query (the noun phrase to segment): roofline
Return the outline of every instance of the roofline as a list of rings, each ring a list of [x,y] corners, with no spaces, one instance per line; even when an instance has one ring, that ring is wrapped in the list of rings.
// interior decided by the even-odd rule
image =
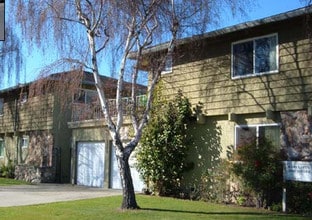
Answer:
[[[3,93],[15,90],[26,87],[27,86],[31,84],[32,83],[20,83],[14,86],[10,87],[0,90],[0,93]]]
[[[27,87],[28,86],[29,86],[33,83],[39,80],[40,79],[36,79],[36,80],[26,83],[20,83],[14,86],[3,89],[0,89],[0,93],[3,93],[12,91]],[[52,80],[58,80],[57,77],[57,76],[61,74],[65,74],[70,72],[72,71],[65,71],[63,72],[53,73],[45,77],[44,78]],[[87,80],[89,79],[84,79],[84,77],[83,76],[82,84],[85,85],[95,85],[95,82],[93,81]],[[107,79],[112,79],[117,81],[119,79],[116,79],[116,78],[103,75],[100,75],[100,77],[102,80]],[[83,74],[92,74],[92,73],[87,71],[83,71]],[[136,85],[144,87],[146,87],[145,85],[137,83]],[[124,81],[124,82],[129,83],[129,82]]]
[[[3,93],[12,91],[23,88],[29,86],[33,83],[41,79],[39,79],[39,78],[32,81],[25,83],[18,83],[18,84],[4,89],[0,89],[0,93]],[[42,78],[44,78],[50,80],[58,80],[57,76],[61,75],[62,74],[66,74],[71,72],[73,71],[66,71],[62,72],[52,73]],[[89,81],[85,80],[87,81],[83,81],[83,84],[89,84]],[[88,74],[90,72],[84,71],[83,70],[84,74]]]
[[[304,7],[285,12],[279,14],[264,18],[246,22],[231,26],[215,30],[215,31],[208,32],[206,33],[180,39],[177,40],[177,45],[181,45],[195,41],[219,36],[234,32],[243,30],[259,26],[276,22],[283,21],[288,19],[297,17],[305,15],[312,13],[312,5]],[[166,43],[159,44],[155,46],[153,46],[144,50],[143,54],[146,54],[158,52],[167,49],[170,43],[171,42],[164,42]]]

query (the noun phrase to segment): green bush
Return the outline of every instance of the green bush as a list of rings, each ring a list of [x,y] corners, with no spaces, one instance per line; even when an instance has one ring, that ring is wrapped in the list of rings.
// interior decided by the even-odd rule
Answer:
[[[224,159],[220,159],[220,161],[218,165],[212,169],[208,169],[207,171],[203,173],[201,177],[201,181],[198,189],[195,190],[197,190],[196,195],[191,196],[194,197],[191,199],[197,199],[210,202],[222,203],[226,203],[230,202],[229,199],[229,194],[230,190],[229,187],[228,182],[231,177],[230,170],[229,161],[228,161]]]
[[[183,172],[187,169],[188,165],[186,160],[188,148],[188,142],[186,134],[188,120],[191,115],[190,103],[180,92],[174,101],[169,103],[162,103],[156,98],[153,103],[154,108],[153,109],[148,126],[144,131],[139,149],[137,155],[137,167],[140,173],[150,190],[160,195],[167,196],[177,196],[179,193],[182,176]]]
[[[292,213],[311,215],[312,215],[312,183],[304,182],[287,181],[285,186],[287,191],[286,196],[286,202],[287,212]]]
[[[10,178],[14,178],[15,167],[13,163],[14,162],[8,161],[10,162],[6,165],[2,164],[0,168],[0,175],[1,177]]]
[[[270,206],[275,203],[281,201],[282,186],[283,180],[283,171],[280,154],[279,150],[275,150],[275,149],[271,142],[270,142],[265,139],[263,139],[258,142],[254,141],[249,144],[243,146],[239,146],[236,155],[236,161],[233,165],[232,169],[235,175],[236,175],[242,179],[243,184],[246,189],[251,189],[257,200],[256,205],[258,207],[266,207]]]

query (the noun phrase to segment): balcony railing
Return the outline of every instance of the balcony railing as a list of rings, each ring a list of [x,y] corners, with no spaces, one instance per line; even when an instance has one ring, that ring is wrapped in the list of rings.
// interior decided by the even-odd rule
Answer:
[[[96,120],[99,119],[104,118],[104,115],[101,109],[101,107],[99,103],[73,103],[72,106],[72,121]],[[130,97],[125,97],[123,98],[122,99],[123,111],[123,115],[130,115],[131,110],[133,107],[133,105]],[[146,97],[145,95],[141,95],[136,97],[137,109],[139,111],[143,110],[146,104]],[[116,116],[117,112],[116,99],[108,99],[109,113],[112,116]]]

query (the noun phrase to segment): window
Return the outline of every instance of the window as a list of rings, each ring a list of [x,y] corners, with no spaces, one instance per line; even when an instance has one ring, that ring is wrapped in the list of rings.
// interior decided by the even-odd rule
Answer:
[[[273,143],[272,144],[278,149],[280,148],[280,128],[279,124],[269,124],[265,125],[239,125],[235,127],[235,146],[236,148],[250,143],[255,140],[259,143],[260,140],[264,138],[265,138]]]
[[[0,140],[0,157],[4,157],[4,141],[1,137]]]
[[[27,93],[21,93],[20,98],[20,103],[23,104],[27,102],[28,97]]]
[[[74,96],[74,102],[76,103],[80,103],[89,104],[94,102],[97,101],[98,97],[97,95],[97,91],[93,90],[81,90],[79,93]]]
[[[0,115],[1,117],[4,113],[4,99],[2,98],[0,98]]]
[[[28,136],[23,136],[21,140],[21,147],[24,148],[28,148],[29,143],[29,139]]]
[[[147,96],[145,95],[140,95],[136,97],[137,106],[141,107],[145,107],[147,102]]]
[[[172,73],[170,72],[172,72],[172,68],[173,62],[172,55],[168,54],[168,56],[166,58],[165,66],[163,72],[162,70],[162,74]]]
[[[278,43],[277,34],[269,35],[252,39],[233,43],[232,46],[232,78],[236,78],[250,76],[259,75],[269,73],[274,73],[278,71]]]

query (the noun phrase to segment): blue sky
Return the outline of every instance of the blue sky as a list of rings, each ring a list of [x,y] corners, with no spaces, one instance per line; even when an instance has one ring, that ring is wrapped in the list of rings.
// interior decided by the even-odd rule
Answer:
[[[242,17],[242,16],[234,18],[226,14],[222,16],[223,18],[220,24],[216,29],[224,27],[233,25],[244,22],[258,19],[270,16],[292,10],[305,6],[305,0],[255,0],[253,5],[247,9],[247,16]],[[41,53],[34,53],[31,55],[24,54],[24,63],[25,67],[21,74],[20,79],[18,83],[23,83],[31,81],[35,79],[38,75],[41,69],[46,65],[54,61],[53,59],[53,55],[48,54],[44,55]],[[13,86],[18,82],[6,82],[8,79],[4,78],[4,82],[0,84],[0,89],[2,89]],[[8,10],[5,11],[8,13]]]
[[[229,26],[248,21],[255,20],[267,17],[285,12],[296,9],[302,7],[304,7],[306,3],[305,4],[306,0],[255,0],[253,4],[246,10],[247,16],[245,17],[239,17],[233,18],[229,17],[227,18],[228,20],[223,22],[222,26]]]

